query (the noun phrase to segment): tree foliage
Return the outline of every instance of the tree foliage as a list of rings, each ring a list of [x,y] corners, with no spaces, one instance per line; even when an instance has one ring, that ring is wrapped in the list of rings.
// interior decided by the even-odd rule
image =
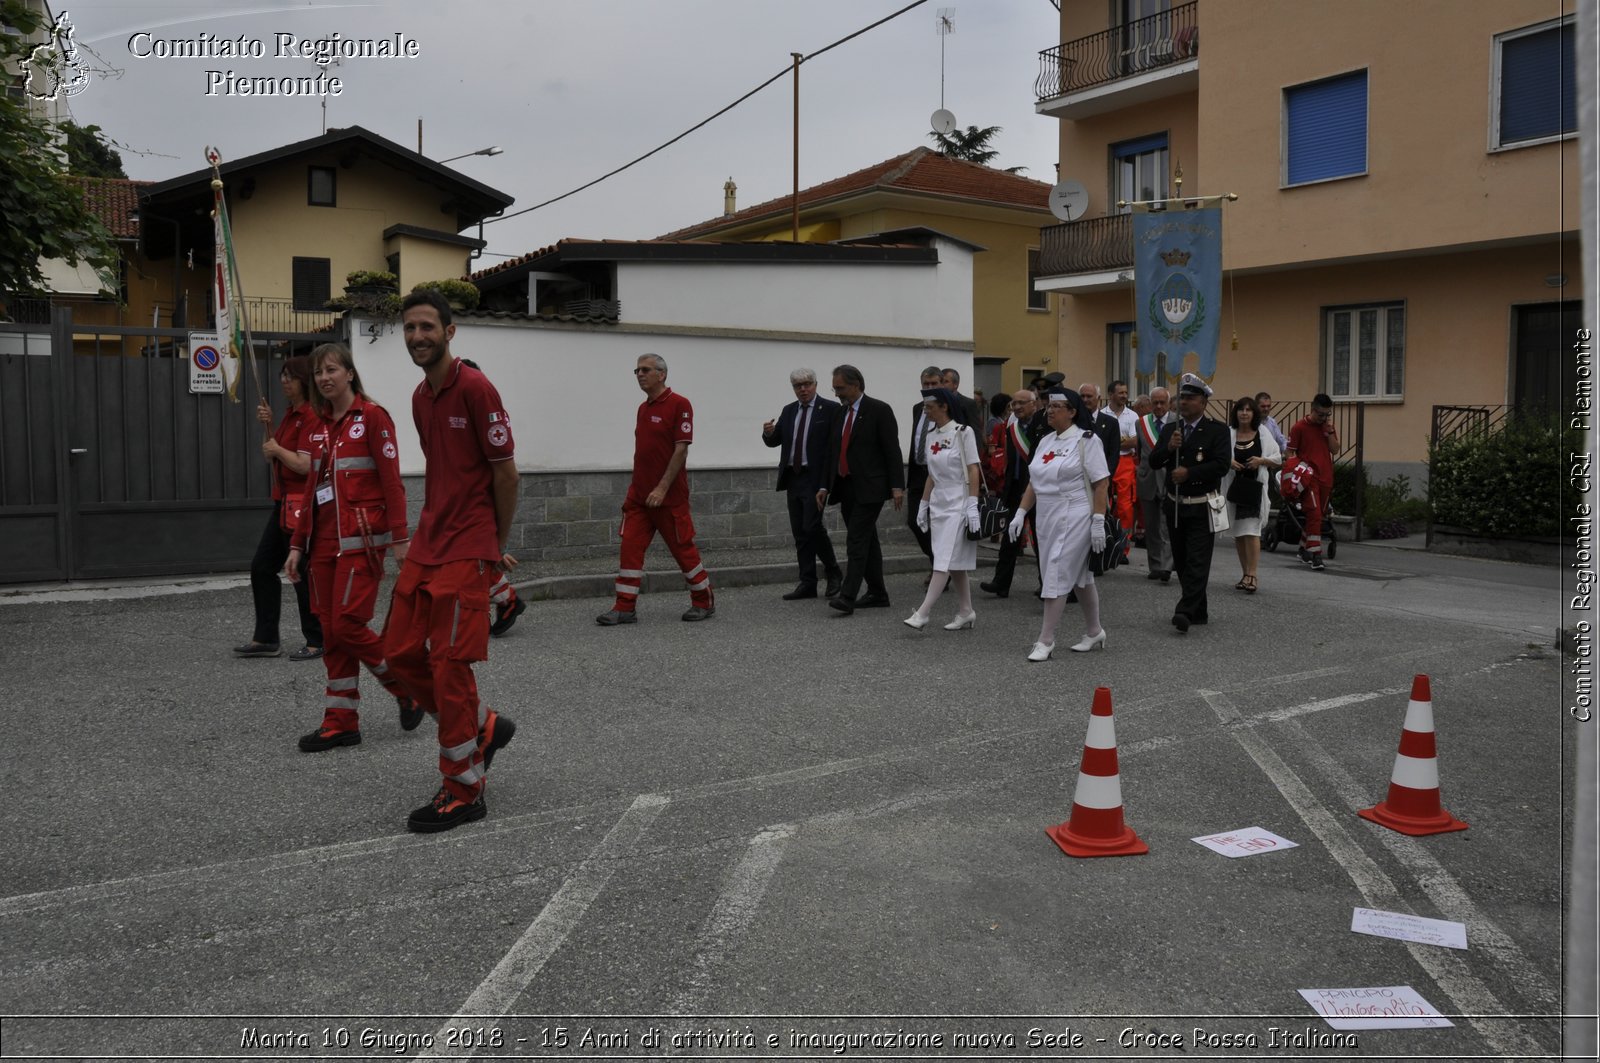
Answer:
[[[80,192],[61,170],[49,123],[31,113],[25,97],[8,93],[0,99],[0,293],[40,293],[46,283],[41,268],[41,260],[59,258],[74,266],[83,262],[105,275],[114,268],[118,256],[111,234],[87,208]],[[0,34],[0,63],[8,70],[18,69],[29,57],[34,45],[31,36],[42,27],[39,15],[20,0],[0,0],[0,21],[20,32]]]
[[[127,178],[120,154],[105,141],[101,128],[97,125],[80,126],[72,121],[60,122],[60,129],[64,133],[68,172],[76,176],[100,178]]]
[[[991,147],[990,143],[997,134],[1003,131],[1001,126],[978,127],[969,125],[965,130],[955,130],[950,134],[943,134],[936,131],[929,133],[930,139],[934,140],[940,153],[946,156],[980,164],[987,165],[999,155],[998,150]],[[1008,167],[1004,172],[1017,173],[1026,170],[1025,166]]]

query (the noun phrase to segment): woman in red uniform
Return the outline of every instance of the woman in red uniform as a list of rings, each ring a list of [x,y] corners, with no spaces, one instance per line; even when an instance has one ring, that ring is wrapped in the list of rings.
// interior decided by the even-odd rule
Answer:
[[[312,604],[322,622],[327,676],[326,705],[322,725],[299,740],[299,748],[308,753],[360,742],[358,667],[362,662],[400,703],[401,727],[415,729],[423,714],[401,692],[382,656],[382,638],[370,629],[385,554],[392,546],[399,562],[407,549],[406,501],[398,466],[395,428],[388,413],[365,396],[350,351],[340,343],[319,345],[312,356],[322,422],[312,437],[310,474],[301,503],[301,519],[293,538],[286,568],[292,581],[302,578],[301,561],[305,556]]]
[[[279,378],[288,407],[275,432],[262,443],[262,453],[271,466],[273,508],[252,563],[251,581],[256,617],[252,641],[233,649],[239,657],[275,657],[283,655],[280,642],[281,588],[278,576],[285,564],[310,463],[309,438],[320,421],[311,403],[311,361],[304,355],[286,359]],[[290,655],[293,660],[306,660],[321,656],[322,638],[320,623],[310,607],[306,585],[298,582],[294,586],[305,645]],[[263,397],[257,409],[257,418],[263,426],[271,424],[271,407]]]

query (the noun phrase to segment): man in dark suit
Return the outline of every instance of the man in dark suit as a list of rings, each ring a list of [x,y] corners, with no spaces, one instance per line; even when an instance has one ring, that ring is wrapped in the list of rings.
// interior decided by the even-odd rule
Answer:
[[[1011,414],[1006,427],[1006,461],[1002,491],[1002,498],[1007,511],[1007,524],[1016,513],[1029,482],[1029,468],[1033,447],[1038,438],[1031,431],[1033,416],[1039,404],[1035,392],[1025,389],[1012,394],[1010,405]],[[1003,598],[1008,596],[1017,560],[1023,549],[1021,537],[1003,536],[992,580],[979,584],[982,590]],[[1027,518],[1031,528],[1032,518],[1031,511]]]
[[[911,499],[920,501],[927,477],[925,435],[930,425],[926,416],[925,401],[918,401],[911,410],[912,433],[906,461],[906,492]],[[922,551],[932,561],[931,533],[922,530],[917,521],[917,505],[906,506],[907,524]],[[941,369],[936,366],[927,366],[920,375],[920,389],[925,390],[941,386]]]
[[[1092,431],[1100,440],[1105,450],[1106,462],[1114,486],[1122,449],[1120,423],[1115,416],[1105,411],[1101,406],[1098,386],[1091,383],[1080,384],[1078,392],[1087,407],[1093,414]],[[1115,494],[1114,487],[1111,493]]]
[[[1179,418],[1163,428],[1148,461],[1153,469],[1169,469],[1167,525],[1170,535],[1172,552],[1183,593],[1171,621],[1181,634],[1193,624],[1207,624],[1207,587],[1215,535],[1211,529],[1208,499],[1218,493],[1221,481],[1231,467],[1232,453],[1228,427],[1204,414],[1212,390],[1193,374],[1184,374],[1179,384]]]
[[[973,397],[961,394],[959,390],[960,372],[953,368],[944,368],[940,371],[940,382],[932,386],[942,387],[950,391],[956,396],[960,410],[959,414],[953,409],[952,414],[958,420],[972,429],[976,437],[980,454],[980,461],[987,461],[989,450],[988,434],[985,430],[985,411],[981,410]]]
[[[819,508],[830,498],[840,505],[847,536],[847,569],[839,595],[829,600],[829,606],[848,615],[858,608],[888,607],[889,601],[883,576],[882,556],[876,525],[883,503],[891,499],[897,511],[904,503],[904,474],[900,458],[897,421],[889,404],[864,395],[864,377],[856,367],[842,364],[833,371],[832,387],[844,409],[835,414],[824,486],[815,496]],[[864,581],[867,594],[856,598]]]
[[[843,577],[823,518],[824,510],[816,504],[816,495],[823,482],[830,443],[830,429],[839,404],[817,396],[817,377],[812,369],[797,369],[789,374],[796,401],[785,406],[776,421],[768,421],[763,424],[762,439],[767,447],[782,447],[776,489],[787,492],[788,511],[797,554],[799,582],[794,590],[782,596],[785,601],[817,598],[817,559],[823,560],[828,598],[838,595]]]

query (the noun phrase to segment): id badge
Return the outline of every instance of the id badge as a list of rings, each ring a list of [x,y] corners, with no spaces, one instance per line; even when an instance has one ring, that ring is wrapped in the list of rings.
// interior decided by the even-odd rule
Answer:
[[[317,504],[325,504],[333,500],[333,486],[330,484],[325,484],[318,487],[315,497]]]

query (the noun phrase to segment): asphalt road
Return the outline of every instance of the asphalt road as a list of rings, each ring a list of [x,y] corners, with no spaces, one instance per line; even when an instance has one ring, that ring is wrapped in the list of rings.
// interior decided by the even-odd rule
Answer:
[[[250,609],[248,589],[109,601],[0,605],[0,663],[9,709],[0,721],[12,813],[0,823],[0,1011],[5,1019],[0,1054],[98,1058],[452,1055],[465,1042],[481,1056],[1043,1056],[1536,1058],[1559,1051],[1565,772],[1572,770],[1554,638],[1560,612],[1556,570],[1348,546],[1322,576],[1280,554],[1263,557],[1260,594],[1238,594],[1232,551],[1217,552],[1210,625],[1179,637],[1165,622],[1178,591],[1123,569],[1102,582],[1107,649],[1082,656],[1065,652],[1082,623],[1069,605],[1056,660],[1027,664],[1040,613],[1025,575],[1008,601],[980,596],[975,630],[914,632],[898,623],[922,594],[919,575],[892,576],[893,609],[837,617],[821,602],[782,603],[777,584],[721,591],[710,623],[680,624],[683,594],[645,595],[636,627],[597,628],[598,598],[535,603],[479,670],[481,692],[520,725],[490,776],[488,819],[436,837],[408,836],[403,818],[437,787],[430,727],[402,734],[390,700],[367,679],[362,746],[306,756],[293,743],[320,718],[321,666],[227,654]],[[1043,831],[1069,816],[1095,687],[1112,690],[1126,819],[1151,849],[1146,856],[1083,860],[1063,856]],[[1470,830],[1412,840],[1355,816],[1385,795],[1414,674],[1431,676],[1444,803]],[[1411,986],[1454,1026],[1359,1032],[1340,1045],[1297,989]],[[1466,951],[1351,933],[1357,906],[1466,923]],[[1295,849],[1226,860],[1189,839],[1253,826],[1299,843]]]

